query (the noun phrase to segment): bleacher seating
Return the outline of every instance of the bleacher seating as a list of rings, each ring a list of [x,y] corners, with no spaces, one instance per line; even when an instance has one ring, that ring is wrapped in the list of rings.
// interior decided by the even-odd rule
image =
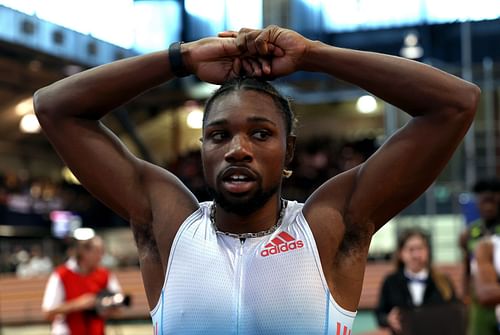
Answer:
[[[17,278],[13,275],[1,275],[0,280],[0,325],[28,324],[46,322],[42,315],[40,307],[42,302],[44,288],[47,281],[47,277],[24,279]],[[142,279],[138,269],[124,269],[115,272],[123,288],[124,292],[131,295],[132,304],[121,313],[119,319],[149,319],[149,311],[146,297],[144,291]],[[380,287],[383,279],[394,267],[392,263],[385,262],[383,263],[369,263],[366,270],[361,298],[359,306],[360,311],[373,309],[377,302]],[[461,294],[462,270],[461,265],[440,265],[438,268],[448,274],[453,281],[459,295]]]

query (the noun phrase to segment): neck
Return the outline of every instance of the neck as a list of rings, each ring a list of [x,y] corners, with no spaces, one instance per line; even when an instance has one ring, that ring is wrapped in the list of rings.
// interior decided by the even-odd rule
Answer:
[[[91,267],[84,263],[85,262],[77,261],[79,272],[83,274],[87,274],[91,272],[92,271]]]
[[[429,271],[425,268],[419,269],[421,270],[414,271],[408,268],[404,268],[406,269],[404,271],[409,274],[412,275],[427,274],[428,272]]]
[[[228,212],[216,204],[215,205],[214,223],[217,230],[222,232],[235,233],[255,233],[271,229],[276,224],[279,219],[282,206],[281,199],[276,195],[269,200],[260,208],[251,214],[243,215]]]

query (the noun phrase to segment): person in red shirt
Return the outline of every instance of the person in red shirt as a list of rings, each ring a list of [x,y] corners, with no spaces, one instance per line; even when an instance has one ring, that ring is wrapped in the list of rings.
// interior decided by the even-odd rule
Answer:
[[[105,335],[105,319],[109,313],[96,310],[99,294],[104,291],[113,292],[120,292],[121,288],[116,277],[105,268],[100,265],[104,251],[103,241],[98,235],[90,239],[76,242],[76,256],[71,258],[65,263],[57,267],[51,275],[47,283],[43,300],[42,309],[47,319],[52,321],[51,335]]]

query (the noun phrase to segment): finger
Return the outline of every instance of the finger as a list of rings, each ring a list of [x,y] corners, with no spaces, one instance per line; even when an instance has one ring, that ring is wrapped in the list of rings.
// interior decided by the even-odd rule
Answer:
[[[285,54],[284,50],[277,46],[273,44],[268,44],[269,51],[273,56],[277,57],[281,57],[285,55]]]
[[[249,59],[249,61],[252,67],[253,73],[252,71],[252,76],[257,77],[263,76],[262,75],[262,69],[260,63],[255,59]]]
[[[256,46],[256,48],[259,54],[264,56],[269,54],[268,42],[268,38],[266,36],[267,34],[263,33],[265,34],[260,34],[260,35],[256,37],[254,42]]]
[[[252,66],[249,61],[248,59],[243,59],[242,62],[242,64],[245,75],[250,76],[252,76],[253,70]]]
[[[242,28],[238,33],[236,40],[238,48],[239,48],[242,53],[246,53],[252,55],[256,54],[255,43],[254,44],[255,38],[259,35],[260,31],[260,30],[251,29],[247,28]]]
[[[229,31],[225,31],[221,32],[218,33],[218,37],[233,37],[233,38],[237,37],[238,33],[238,32],[230,30]]]
[[[260,62],[260,66],[264,75],[269,75],[271,72],[271,60],[267,58],[262,57],[258,57],[258,61]]]
[[[250,77],[257,77],[262,75],[262,71],[259,63],[254,59],[249,58],[245,58],[243,61],[243,65],[245,70],[245,74]]]
[[[233,60],[232,67],[232,72],[234,77],[239,76],[241,72],[242,66],[240,58],[236,58]]]

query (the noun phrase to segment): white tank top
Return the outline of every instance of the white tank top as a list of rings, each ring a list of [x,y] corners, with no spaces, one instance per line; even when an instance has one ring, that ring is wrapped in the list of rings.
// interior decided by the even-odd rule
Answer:
[[[493,264],[498,278],[500,279],[500,236],[496,235],[492,235],[491,238],[491,242],[493,246]]]
[[[239,239],[216,233],[210,221],[210,202],[201,203],[199,209],[187,218],[176,234],[171,250],[164,284],[159,301],[151,313],[155,335],[174,334],[201,334],[205,335],[220,334],[321,334],[350,335],[356,312],[348,311],[339,306],[331,295],[323,273],[317,248],[311,231],[301,211],[303,205],[289,200],[282,223],[273,234],[256,238],[247,238],[243,244]]]

